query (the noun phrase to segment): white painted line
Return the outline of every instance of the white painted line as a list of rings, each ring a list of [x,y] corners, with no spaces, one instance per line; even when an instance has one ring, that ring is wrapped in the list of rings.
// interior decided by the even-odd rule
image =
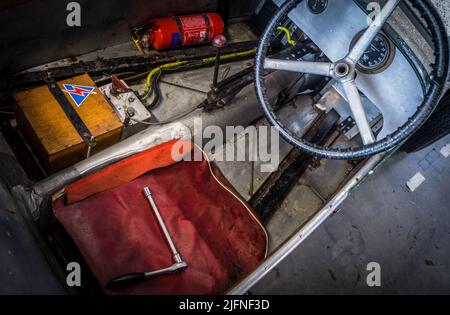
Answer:
[[[406,184],[408,188],[411,192],[413,192],[423,184],[426,180],[426,178],[422,175],[423,174],[419,172],[411,178]]]
[[[450,143],[448,144],[443,148],[441,149],[440,153],[446,158],[448,158],[450,155]]]

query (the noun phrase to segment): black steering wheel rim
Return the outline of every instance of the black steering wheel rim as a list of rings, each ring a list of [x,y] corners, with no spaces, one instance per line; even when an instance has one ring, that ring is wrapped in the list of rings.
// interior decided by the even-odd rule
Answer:
[[[431,81],[423,102],[418,108],[417,112],[402,126],[398,130],[384,138],[373,143],[358,148],[338,149],[327,148],[313,144],[301,138],[288,129],[279,118],[270,104],[268,95],[264,80],[264,63],[270,44],[274,37],[277,24],[293,9],[304,0],[287,0],[280,8],[270,21],[261,38],[255,61],[255,87],[258,100],[268,121],[280,134],[282,138],[295,147],[317,157],[329,159],[338,159],[353,160],[362,159],[391,150],[401,144],[416,132],[427,120],[436,108],[444,90],[449,70],[449,44],[445,27],[435,8],[427,0],[408,0],[418,11],[425,21],[430,32],[434,46],[435,61],[432,65]]]

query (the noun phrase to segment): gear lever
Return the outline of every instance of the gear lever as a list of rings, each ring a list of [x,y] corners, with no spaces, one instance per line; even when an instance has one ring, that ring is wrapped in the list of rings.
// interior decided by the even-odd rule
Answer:
[[[217,35],[219,36],[214,37],[212,43],[212,44],[216,49],[216,56],[213,81],[212,87],[214,90],[217,89],[218,78],[219,68],[220,68],[221,50],[227,46],[227,39],[226,37],[222,35]]]

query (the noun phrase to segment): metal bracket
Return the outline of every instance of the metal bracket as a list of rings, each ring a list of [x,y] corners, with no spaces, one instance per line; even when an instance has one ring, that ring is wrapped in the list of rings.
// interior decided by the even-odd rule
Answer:
[[[53,83],[48,84],[48,88],[62,108],[66,115],[81,137],[88,147],[87,157],[89,157],[91,150],[96,144],[96,140],[69,101],[64,93],[59,87],[57,83],[53,82]]]

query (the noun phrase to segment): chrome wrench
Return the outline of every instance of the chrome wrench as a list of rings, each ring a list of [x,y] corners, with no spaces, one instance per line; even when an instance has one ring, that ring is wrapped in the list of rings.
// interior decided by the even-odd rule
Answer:
[[[173,274],[181,271],[188,267],[187,263],[183,260],[174,243],[165,223],[155,202],[151,190],[147,187],[144,188],[144,193],[162,230],[173,256],[174,264],[169,267],[149,272],[131,273],[117,277],[109,281],[105,288],[112,290],[116,290],[123,289],[129,286],[138,284],[148,279],[164,275]]]

